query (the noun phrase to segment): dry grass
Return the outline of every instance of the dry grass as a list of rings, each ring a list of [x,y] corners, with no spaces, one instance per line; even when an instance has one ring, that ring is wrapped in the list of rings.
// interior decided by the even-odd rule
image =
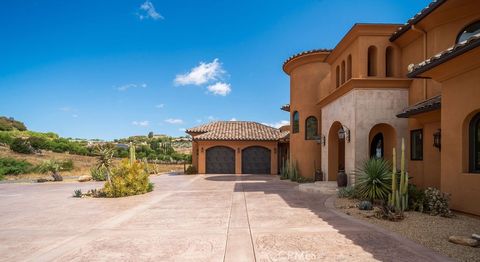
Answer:
[[[349,199],[337,199],[335,205],[339,210],[350,215],[380,226],[419,243],[447,256],[459,261],[479,261],[480,253],[480,248],[475,248],[458,245],[448,242],[448,237],[452,235],[460,235],[469,236],[473,233],[480,233],[480,218],[457,213],[454,218],[446,218],[438,216],[432,216],[418,212],[405,212],[405,220],[398,222],[393,222],[372,217],[374,211],[362,211],[357,208],[358,201]]]
[[[71,171],[66,171],[61,173],[65,181],[76,181],[79,176],[84,175],[90,175],[90,168],[96,164],[96,158],[89,156],[72,155],[67,153],[43,152],[40,154],[34,154],[32,155],[16,153],[4,147],[0,147],[0,157],[10,157],[19,160],[25,160],[35,165],[41,164],[43,161],[51,159],[64,160],[71,159],[74,163],[74,169]],[[14,175],[9,175],[5,176],[5,180],[35,180],[40,178],[51,179],[51,174],[31,173],[30,174]],[[158,173],[174,172],[183,171],[183,165],[179,164],[164,164],[158,165],[156,169]],[[119,158],[116,162],[120,162]]]

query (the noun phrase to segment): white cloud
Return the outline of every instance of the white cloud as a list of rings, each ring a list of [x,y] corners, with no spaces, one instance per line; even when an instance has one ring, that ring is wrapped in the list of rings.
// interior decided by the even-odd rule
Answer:
[[[215,95],[219,95],[224,96],[228,95],[231,91],[231,87],[230,84],[222,82],[219,82],[212,85],[210,85],[207,87],[208,91]]]
[[[179,128],[178,130],[182,132],[185,132],[186,130],[186,128]]]
[[[145,120],[143,121],[134,121],[133,120],[132,125],[146,127],[147,125],[148,127],[150,123],[148,122],[150,121]]]
[[[235,118],[231,118],[230,121],[237,121],[237,119]]]
[[[149,19],[149,18],[154,20],[163,19],[165,18],[157,12],[153,4],[150,0],[146,0],[140,7],[139,9],[139,13],[137,14],[140,19],[140,20]]]
[[[185,122],[181,119],[176,119],[171,118],[167,119],[164,121],[170,124],[182,124]]]
[[[164,104],[157,104],[156,106],[155,104],[155,108],[160,108],[158,109],[164,108]]]
[[[126,84],[118,87],[116,88],[120,91],[125,91],[132,88],[146,88],[147,86],[147,84],[143,83],[142,84],[138,84],[130,83],[131,84]]]
[[[226,73],[223,69],[219,61],[216,57],[212,62],[208,63],[201,62],[198,66],[191,69],[189,73],[176,75],[174,82],[177,85],[183,86],[184,85],[200,85],[205,84],[211,81],[215,81],[222,78],[222,76]]]
[[[281,121],[274,123],[262,123],[262,124],[270,126],[275,128],[279,128],[286,125],[288,125],[291,123],[287,120],[281,120]]]

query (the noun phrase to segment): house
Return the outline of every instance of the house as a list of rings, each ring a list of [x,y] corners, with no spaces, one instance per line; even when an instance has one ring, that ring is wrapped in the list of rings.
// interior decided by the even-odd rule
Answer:
[[[402,137],[406,142],[407,165],[412,183],[424,188],[432,186],[451,194],[451,208],[465,212],[480,215],[480,99],[480,12],[480,0],[436,0],[403,25],[389,24],[355,24],[333,49],[320,49],[299,53],[286,60],[282,68],[290,78],[290,103],[281,109],[290,113],[291,123],[289,138],[290,160],[296,162],[301,176],[313,177],[316,169],[321,169],[324,180],[335,181],[338,173],[343,170],[350,175],[350,183],[355,183],[355,173],[369,157],[392,159],[392,150],[396,147],[398,156]]]
[[[241,121],[217,121],[187,129],[185,132],[192,136],[192,165],[197,168],[199,174],[277,174],[279,169],[279,164],[282,158],[286,159],[285,143],[280,144],[280,140],[288,136],[288,131],[285,131],[255,122]]]

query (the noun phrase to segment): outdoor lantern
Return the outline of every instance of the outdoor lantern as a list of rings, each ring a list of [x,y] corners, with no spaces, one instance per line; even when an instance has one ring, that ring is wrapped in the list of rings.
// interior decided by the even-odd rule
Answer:
[[[345,132],[343,128],[344,127],[341,127],[338,132],[338,136],[340,140],[345,139]]]
[[[441,149],[441,129],[437,129],[437,130],[438,131],[434,132],[433,137],[434,142],[433,146],[439,149],[440,151]]]
[[[350,131],[346,126],[342,126],[339,130],[338,132],[338,136],[340,140],[345,139],[346,142],[350,142]]]
[[[325,135],[322,134],[321,137],[321,142],[322,146],[325,146],[326,144],[326,139]]]

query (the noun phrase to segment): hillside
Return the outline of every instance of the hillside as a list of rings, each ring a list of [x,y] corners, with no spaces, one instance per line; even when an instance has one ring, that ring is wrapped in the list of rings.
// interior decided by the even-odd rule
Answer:
[[[13,130],[26,131],[27,129],[23,122],[18,121],[13,118],[10,117],[0,116],[0,131],[11,131]]]

